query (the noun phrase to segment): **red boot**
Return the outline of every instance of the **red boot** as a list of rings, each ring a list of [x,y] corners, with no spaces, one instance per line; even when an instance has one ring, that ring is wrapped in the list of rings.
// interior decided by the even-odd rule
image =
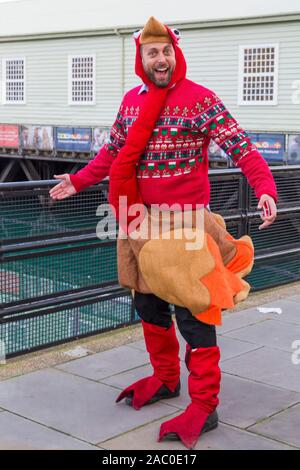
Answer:
[[[187,366],[190,372],[188,384],[191,403],[182,414],[162,424],[160,430],[158,441],[161,441],[165,436],[169,438],[173,439],[175,434],[180,438],[185,446],[192,449],[195,445],[201,433],[213,429],[217,426],[218,420],[217,414],[215,410],[219,402],[218,397],[220,386],[221,373],[218,365],[220,358],[220,352],[217,346],[212,347],[192,349],[188,345],[186,360]]]
[[[176,336],[174,324],[169,328],[162,327],[142,321],[146,346],[154,372],[152,376],[141,379],[125,389],[118,397],[116,403],[126,397],[126,403],[138,410],[144,405],[152,403],[162,399],[175,397],[179,395],[180,385],[179,378],[180,374],[179,344]]]

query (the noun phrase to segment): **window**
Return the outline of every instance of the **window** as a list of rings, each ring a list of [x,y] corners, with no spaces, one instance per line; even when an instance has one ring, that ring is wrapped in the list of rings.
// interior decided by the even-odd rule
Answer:
[[[69,104],[85,105],[89,104],[91,105],[95,104],[95,56],[91,55],[82,55],[80,56],[69,56]]]
[[[25,104],[25,58],[10,58],[8,59],[3,59],[2,71],[3,81],[3,91],[2,102],[5,104]]]
[[[240,46],[239,81],[239,90],[238,105],[277,105],[277,85],[278,63],[278,44],[268,44],[270,45],[248,46]]]

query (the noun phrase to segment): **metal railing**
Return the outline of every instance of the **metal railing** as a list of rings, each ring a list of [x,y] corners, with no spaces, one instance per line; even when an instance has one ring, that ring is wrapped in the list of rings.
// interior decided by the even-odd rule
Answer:
[[[100,240],[96,235],[96,225],[102,218],[96,214],[97,206],[107,202],[108,181],[103,182],[65,200],[53,201],[49,196],[49,189],[58,181],[51,180],[0,184],[0,239],[0,341],[4,342],[8,357],[130,324],[139,321],[134,308],[130,292],[118,286],[116,251],[116,240]],[[248,233],[254,242],[256,260],[253,270],[248,278],[253,290],[266,288],[300,279],[300,165],[284,167],[276,167],[272,169],[279,190],[278,220],[266,230],[259,231],[258,226],[261,222],[257,208],[257,201],[245,178],[238,169],[210,170],[211,192],[211,209],[223,215],[226,221],[228,231],[236,238]]]
[[[259,214],[256,208],[257,202],[253,191],[248,185],[247,204],[247,232],[252,238],[255,248],[255,263],[253,271],[248,277],[248,282],[252,285],[255,290],[276,286],[299,280],[300,278],[300,165],[295,165],[291,166],[283,166],[273,167],[272,171],[277,187],[279,197],[278,202],[278,215],[275,223],[270,226],[267,230],[259,231],[257,228],[260,223],[260,219]]]

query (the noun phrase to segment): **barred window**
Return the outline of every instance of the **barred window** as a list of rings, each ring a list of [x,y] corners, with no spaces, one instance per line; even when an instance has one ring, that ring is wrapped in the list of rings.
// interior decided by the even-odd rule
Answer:
[[[69,104],[95,104],[95,55],[82,55],[80,56],[69,56]]]
[[[12,58],[10,59],[3,59],[3,104],[25,104],[25,58]]]
[[[238,104],[243,105],[249,105],[253,104],[258,105],[273,105],[277,104],[277,85],[278,63],[278,44],[269,45],[251,46],[240,46],[239,83],[239,97]]]

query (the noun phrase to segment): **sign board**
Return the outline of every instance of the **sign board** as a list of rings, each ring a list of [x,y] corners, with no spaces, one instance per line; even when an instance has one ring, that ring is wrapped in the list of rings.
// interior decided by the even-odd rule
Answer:
[[[0,124],[0,147],[13,148],[19,148],[19,129],[17,125],[6,125]]]
[[[91,149],[91,128],[85,128],[63,127],[57,127],[56,130],[55,142],[56,144],[56,150],[61,151],[78,152],[82,152],[89,153]]]
[[[53,129],[51,126],[47,126],[25,125],[27,126],[22,126],[21,131],[21,138],[22,148],[30,150],[53,151]]]

